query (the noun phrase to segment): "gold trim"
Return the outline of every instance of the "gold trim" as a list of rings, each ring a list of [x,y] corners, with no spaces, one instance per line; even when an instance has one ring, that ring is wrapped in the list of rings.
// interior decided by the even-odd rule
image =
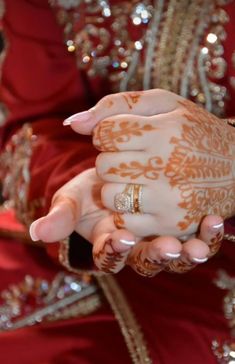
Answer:
[[[150,364],[152,363],[144,337],[141,329],[123,293],[116,280],[113,276],[109,275],[97,277],[97,280],[105,295],[112,309],[120,327],[123,336],[125,341],[132,360],[133,364]]]
[[[69,241],[69,237],[59,242],[59,252],[58,257],[59,261],[63,267],[64,266],[68,271],[78,274],[86,274],[90,275],[95,276],[95,277],[104,275],[106,273],[93,269],[95,270],[89,269],[81,269],[72,267],[69,261],[69,245],[70,245]]]

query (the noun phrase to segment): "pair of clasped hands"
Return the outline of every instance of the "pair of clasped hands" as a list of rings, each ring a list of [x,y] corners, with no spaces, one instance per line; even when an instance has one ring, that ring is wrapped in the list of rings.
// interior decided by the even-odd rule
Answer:
[[[163,270],[174,272],[186,272],[198,264],[204,262],[218,251],[223,235],[223,220],[221,216],[226,217],[234,213],[231,201],[229,201],[229,187],[226,183],[230,177],[230,160],[226,161],[228,155],[230,139],[226,140],[226,133],[230,136],[230,131],[223,121],[184,98],[164,90],[154,89],[149,91],[118,93],[104,97],[92,109],[76,114],[65,120],[64,125],[69,125],[76,133],[93,136],[93,145],[101,152],[97,158],[95,168],[86,170],[68,182],[55,193],[49,214],[34,221],[30,228],[30,233],[33,240],[41,240],[48,243],[64,239],[75,231],[93,244],[93,253],[94,261],[99,270],[109,273],[116,273],[126,265],[130,266],[139,274],[150,277]],[[126,186],[131,184],[142,185],[141,213],[119,212],[115,204],[115,196],[125,191]],[[222,197],[218,192],[222,188],[225,192]]]

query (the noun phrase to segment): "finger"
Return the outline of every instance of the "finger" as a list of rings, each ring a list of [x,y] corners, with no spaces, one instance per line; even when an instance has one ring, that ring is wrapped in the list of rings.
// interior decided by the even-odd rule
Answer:
[[[165,269],[166,271],[171,272],[180,273],[184,273],[192,269],[198,264],[205,263],[208,259],[209,251],[209,247],[202,240],[198,239],[191,239],[187,241],[188,242],[182,244],[182,252],[180,258],[171,261]]]
[[[98,175],[102,180],[107,182],[124,183],[132,183],[134,182],[143,184],[146,183],[151,184],[149,183],[155,184],[157,179],[159,178],[159,174],[163,171],[163,161],[160,157],[156,156],[149,156],[147,153],[138,151],[132,152],[131,150],[126,152],[105,152],[99,154],[96,160],[96,170]]]
[[[181,97],[168,91],[159,89],[155,89],[142,92],[127,92],[114,94],[106,96],[99,101],[96,106],[89,110],[84,112],[73,115],[64,121],[64,125],[71,125],[73,130],[81,134],[90,135],[93,129],[98,122],[113,115],[124,114],[131,114],[147,116],[166,113],[173,111],[178,106],[177,101],[181,99]]]
[[[170,204],[166,198],[167,195],[169,195],[169,187],[167,191],[165,186],[161,186],[161,189],[159,186],[153,187],[145,185],[139,184],[108,183],[105,183],[101,189],[101,200],[103,205],[110,210],[114,212],[125,213],[127,208],[126,206],[128,195],[131,200],[136,199],[141,213],[152,214],[161,214],[163,210],[173,208],[171,207],[174,203],[176,198],[176,193],[172,192]],[[137,195],[134,196],[135,191]],[[130,189],[133,187],[133,190]]]
[[[152,277],[164,269],[164,268],[171,260],[179,257],[181,252],[181,244],[179,240],[173,237],[169,236],[165,236],[156,238],[149,242],[147,241],[143,241],[134,246],[129,255],[127,262],[138,274],[148,277]]]
[[[59,195],[54,200],[50,212],[45,216],[35,221],[31,224],[29,232],[31,237],[33,241],[41,240],[47,243],[54,242],[67,238],[75,229],[76,223],[79,217],[79,211],[77,207],[77,202],[71,197]]]
[[[209,247],[210,251],[208,256],[211,257],[217,253],[221,246],[222,241],[224,233],[224,224],[222,218],[218,216],[213,215],[209,215],[204,218],[200,227],[200,229],[199,238],[205,242]]]
[[[182,235],[182,231],[180,229],[177,225],[178,220],[175,211],[169,210],[167,217],[158,215],[149,214],[145,213],[146,214],[114,213],[113,216],[114,222],[117,228],[122,228],[127,229],[134,234],[139,237],[154,236],[164,236],[169,234],[178,238],[178,236]]]
[[[97,267],[102,271],[108,273],[116,273],[121,270],[124,266],[129,252],[136,242],[134,235],[126,230],[123,229],[119,230],[115,227],[112,215],[101,220],[96,226],[94,230],[93,237],[93,255],[94,261]]]
[[[150,117],[146,117],[134,115],[121,114],[121,115],[112,116],[99,122],[93,130],[93,144],[99,151],[113,151],[136,150],[147,150],[151,144],[149,140],[156,140],[159,130],[163,130],[164,126],[167,121],[174,120],[179,117],[178,112],[173,112],[162,115],[157,115]]]

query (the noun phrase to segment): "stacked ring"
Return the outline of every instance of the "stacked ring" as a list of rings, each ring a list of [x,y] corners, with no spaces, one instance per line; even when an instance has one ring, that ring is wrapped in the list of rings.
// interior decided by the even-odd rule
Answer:
[[[122,193],[117,193],[114,198],[114,205],[117,211],[125,213],[138,214],[142,213],[142,190],[143,186],[139,184],[128,184],[125,189]]]

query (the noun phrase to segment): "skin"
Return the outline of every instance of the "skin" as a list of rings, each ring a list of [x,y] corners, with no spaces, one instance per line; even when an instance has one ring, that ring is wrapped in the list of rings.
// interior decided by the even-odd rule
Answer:
[[[49,215],[34,222],[31,231],[33,236],[49,242],[62,239],[75,230],[92,243],[94,260],[98,268],[108,273],[116,273],[126,264],[131,266],[137,273],[151,278],[163,269],[180,273],[190,270],[197,264],[203,262],[218,251],[223,234],[223,219],[215,215],[230,216],[234,213],[233,198],[233,177],[231,172],[233,164],[233,156],[230,147],[234,142],[226,139],[224,135],[231,135],[230,129],[225,133],[225,124],[210,114],[202,111],[198,107],[176,95],[162,90],[151,90],[138,93],[121,93],[105,97],[92,109],[84,113],[75,115],[67,122],[77,133],[93,135],[93,144],[102,152],[98,157],[95,170],[85,171],[61,188],[55,195]],[[121,214],[115,210],[114,199],[116,194],[124,191],[125,187],[128,183],[143,184],[143,214]],[[194,196],[198,191],[204,196],[213,196],[217,204],[210,205],[210,198],[204,207]],[[217,136],[219,131],[224,145],[215,152],[211,160],[210,150],[219,145],[221,141]],[[215,190],[226,189],[223,205]],[[189,134],[193,126],[194,131],[199,133],[198,138]],[[210,129],[203,141],[200,135],[205,135],[205,126]],[[202,159],[205,166],[199,166]],[[217,131],[211,136],[213,128]],[[214,124],[210,126],[209,121]]]

